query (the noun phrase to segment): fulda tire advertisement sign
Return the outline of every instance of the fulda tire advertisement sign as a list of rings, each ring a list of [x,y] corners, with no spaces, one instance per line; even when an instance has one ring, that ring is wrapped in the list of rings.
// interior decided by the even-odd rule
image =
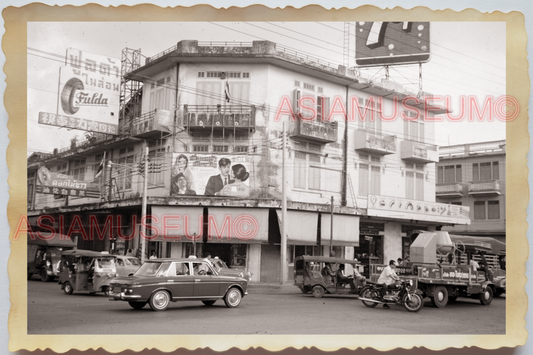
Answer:
[[[66,65],[60,68],[58,103],[58,113],[39,112],[39,123],[44,124],[88,131],[110,134],[118,134],[120,79],[120,60],[87,53],[70,48],[67,50]]]
[[[359,66],[380,66],[389,65],[422,63],[430,60],[430,22],[356,22],[356,64]]]

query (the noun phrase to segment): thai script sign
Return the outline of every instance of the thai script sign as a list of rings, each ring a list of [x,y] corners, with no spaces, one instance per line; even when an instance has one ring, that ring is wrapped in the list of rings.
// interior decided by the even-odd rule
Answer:
[[[97,132],[109,134],[117,134],[118,130],[120,82],[120,60],[83,52],[77,49],[69,48],[66,55],[66,65],[60,68],[59,90],[58,97],[58,113],[39,112],[39,123],[44,124]]]
[[[470,211],[469,207],[465,206],[431,202],[386,196],[372,195],[368,195],[368,214],[375,216],[391,217],[407,219],[434,221],[446,223],[469,224],[471,219],[469,217]]]
[[[430,22],[356,22],[356,64],[359,66],[376,66],[427,62],[430,58]]]
[[[47,168],[43,166],[37,172],[38,184],[36,187],[36,192],[40,193],[70,196],[89,197],[100,197],[100,186],[91,182],[80,181],[76,180],[72,176],[59,173],[50,172]]]

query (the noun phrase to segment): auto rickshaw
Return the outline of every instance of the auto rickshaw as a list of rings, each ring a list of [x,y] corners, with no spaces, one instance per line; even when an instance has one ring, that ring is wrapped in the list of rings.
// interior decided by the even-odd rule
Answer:
[[[87,291],[93,294],[97,292],[104,292],[105,296],[109,294],[109,286],[112,279],[118,276],[115,263],[115,257],[106,252],[99,252],[79,249],[77,250],[62,251],[59,279],[62,291],[69,295],[76,291]]]
[[[295,258],[294,265],[294,284],[299,287],[303,294],[311,292],[315,298],[320,298],[325,294],[358,294],[362,287],[366,284],[366,280],[360,274],[363,270],[363,266],[355,259],[344,259],[331,257],[317,256],[311,256],[303,255]],[[344,268],[344,275],[353,278],[354,288],[353,293],[351,287],[345,287],[351,284],[350,282],[339,280],[337,276],[337,271]],[[329,265],[329,272],[327,266]]]

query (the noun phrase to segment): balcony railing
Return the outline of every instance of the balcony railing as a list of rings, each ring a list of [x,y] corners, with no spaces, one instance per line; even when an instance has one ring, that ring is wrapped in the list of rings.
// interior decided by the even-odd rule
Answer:
[[[460,183],[444,183],[440,184],[436,184],[436,196],[439,197],[461,197],[464,195],[463,192],[463,185]]]
[[[401,158],[405,160],[410,160],[419,163],[434,163],[439,162],[438,146],[434,145],[412,141],[401,141]]]
[[[184,105],[184,114],[181,121],[181,125],[190,129],[203,129],[207,128],[214,129],[219,129],[246,130],[255,129],[255,106],[251,105]]]
[[[488,181],[470,182],[468,190],[468,194],[473,195],[501,195],[500,180],[492,180]]]
[[[397,151],[396,144],[396,136],[390,135],[385,135],[362,130],[358,131],[355,131],[355,141],[354,139],[355,150],[359,150],[364,151],[371,153],[384,155],[388,154],[392,154]]]
[[[300,138],[319,143],[331,143],[337,141],[338,126],[337,122],[324,122],[317,120],[309,121],[298,119],[290,122],[289,136],[293,138]]]
[[[137,137],[147,138],[151,137],[160,136],[163,134],[168,134],[172,132],[173,124],[173,119],[172,115],[170,111],[164,110],[155,109],[155,110],[144,114],[139,117],[134,119],[132,125],[132,131],[131,135]]]

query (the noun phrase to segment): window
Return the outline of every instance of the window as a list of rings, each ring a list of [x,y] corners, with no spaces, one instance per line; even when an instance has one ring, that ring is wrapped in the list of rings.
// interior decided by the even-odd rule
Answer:
[[[321,186],[321,174],[320,157],[319,155],[309,154],[297,151],[295,152],[294,185],[295,188],[320,190]]]
[[[405,171],[406,181],[405,179],[406,187],[406,198],[411,199],[420,200],[424,200],[424,173],[416,171],[416,164],[413,167],[415,171]],[[407,169],[411,168],[408,165]]]
[[[158,148],[149,151],[148,174],[148,186],[159,186],[164,184],[164,173],[163,169],[165,158],[165,148]]]
[[[380,133],[382,129],[382,121],[379,116],[377,112],[381,112],[381,104],[374,102],[373,98],[368,99],[360,100],[359,99],[358,104],[360,113],[364,113],[364,117],[360,118],[358,113],[358,122],[359,128],[369,131],[369,132]]]
[[[213,148],[213,152],[228,152],[229,150],[228,146],[226,145],[214,145]]]
[[[438,179],[437,183],[448,183],[461,182],[462,180],[462,169],[461,165],[447,165],[445,166],[438,166]]]
[[[499,180],[499,162],[485,162],[483,163],[473,163],[473,181],[480,181]]]
[[[425,138],[425,132],[424,119],[421,114],[417,120],[410,120],[404,119],[404,138],[407,140],[411,140],[415,141],[424,142]],[[409,111],[404,111],[406,117],[412,118],[416,117],[416,113]]]
[[[72,165],[71,174],[72,175],[74,180],[83,181],[85,180],[85,169],[86,171],[85,165],[86,161],[85,159],[81,159],[79,160],[75,160]]]
[[[154,111],[155,109],[170,110],[171,108],[171,100],[173,88],[172,89],[169,76],[165,78],[161,78],[151,85],[150,96],[150,100],[149,111]]]
[[[359,163],[359,177],[358,194],[361,196],[367,196],[368,194],[377,195],[381,195],[380,185],[381,187],[381,173],[380,158],[375,156],[361,155],[360,158],[366,162],[362,163]]]
[[[208,152],[208,145],[193,145],[193,152]]]
[[[493,201],[474,201],[474,220],[483,220],[490,219],[488,220],[500,219],[500,205],[498,200]]]
[[[134,163],[135,158],[133,153],[135,148],[133,146],[125,148],[121,148],[119,151],[118,165],[115,172],[111,175],[116,178],[117,187],[121,190],[126,190],[132,188],[132,182],[133,172],[135,168]]]
[[[225,104],[234,105],[244,105],[249,104],[250,88],[250,81],[236,81],[235,78],[230,78],[228,81],[230,89],[229,91],[230,101],[229,103],[226,102],[224,89],[225,91],[226,81],[218,79],[217,81],[197,81],[197,95],[196,101],[197,105],[215,105],[220,104],[227,105]]]

